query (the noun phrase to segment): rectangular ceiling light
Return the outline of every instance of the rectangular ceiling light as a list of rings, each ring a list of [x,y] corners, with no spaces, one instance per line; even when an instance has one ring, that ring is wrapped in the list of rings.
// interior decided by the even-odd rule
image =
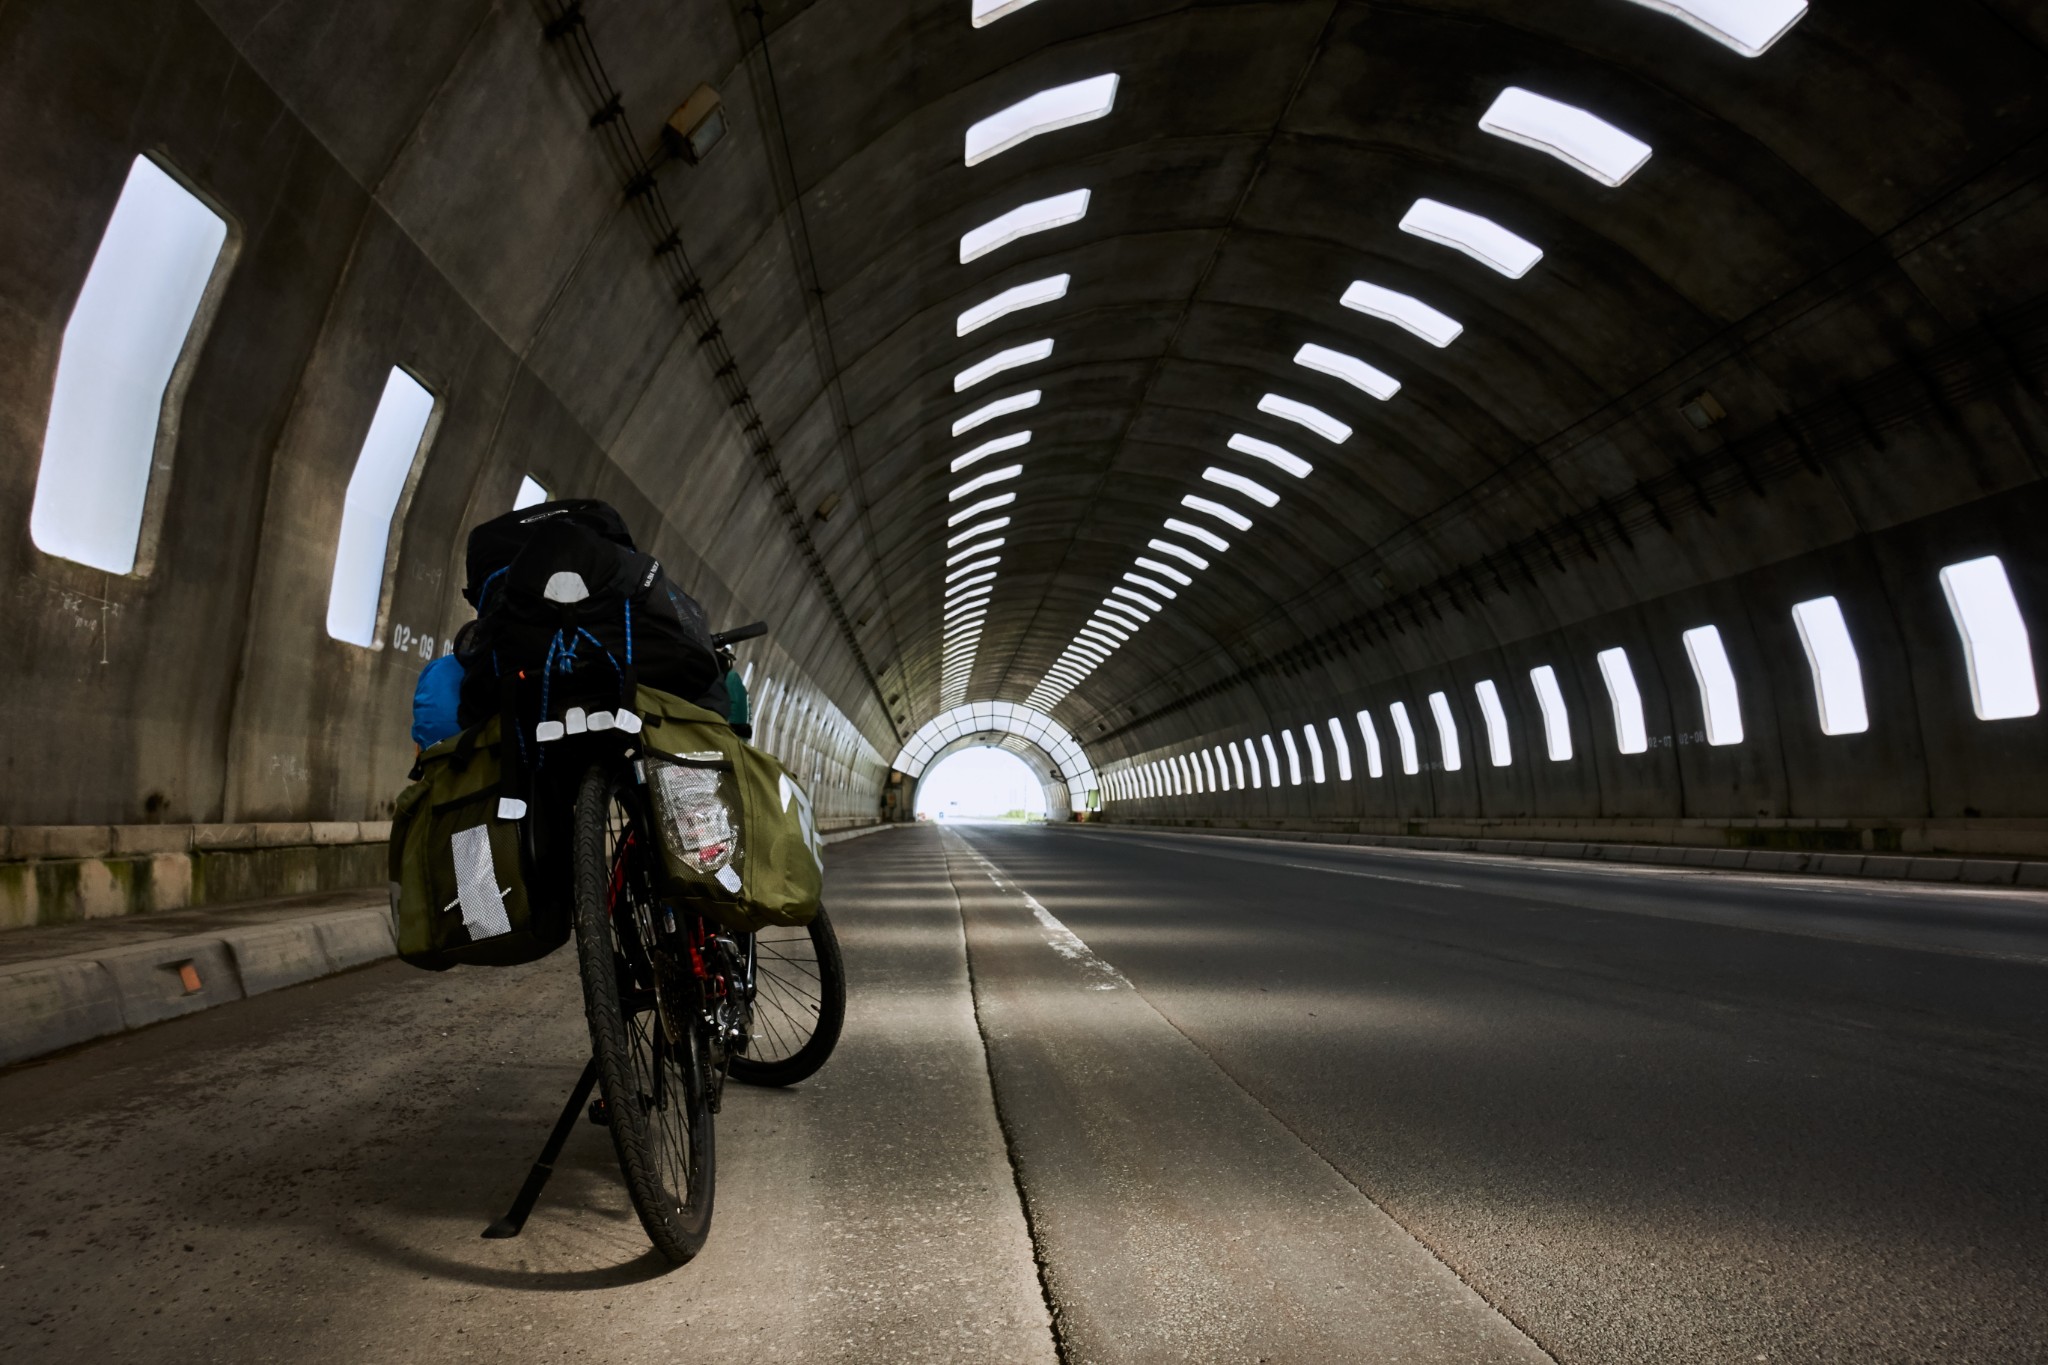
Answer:
[[[943,592],[946,597],[955,597],[974,588],[975,586],[992,582],[998,575],[993,571],[989,571],[965,579],[944,588]]]
[[[1869,725],[1860,662],[1837,599],[1831,595],[1795,604],[1792,613],[1813,679],[1822,732],[1829,735],[1864,733]]]
[[[948,573],[944,578],[947,583],[967,574],[1000,564],[1001,555],[990,555],[970,562]]]
[[[1267,771],[1270,785],[1276,788],[1281,785],[1280,768],[1271,733],[1261,736],[1262,747],[1265,754]],[[1297,774],[1296,782],[1300,781]]]
[[[950,555],[946,561],[946,566],[950,567],[961,560],[986,552],[1001,548],[1007,541],[1001,536],[981,542]]]
[[[1071,276],[1063,273],[1009,288],[959,314],[956,323],[956,336],[964,336],[1013,312],[1058,300],[1067,294]]]
[[[1380,743],[1373,717],[1369,711],[1361,710],[1356,713],[1357,724],[1364,743],[1368,776],[1374,779],[1380,779],[1384,773]]]
[[[1349,742],[1338,717],[1333,716],[1328,719],[1327,725],[1337,763],[1339,780],[1349,782],[1353,777],[1353,772]]]
[[[953,460],[950,466],[950,472],[957,473],[992,455],[1019,448],[1031,441],[1032,433],[1027,430],[985,442]]]
[[[167,416],[175,419],[178,360],[194,342],[201,306],[226,244],[227,222],[148,158],[138,156],[132,163],[66,325],[60,345],[29,522],[33,544],[41,551],[114,574],[130,574],[138,558],[159,434]]]
[[[1106,598],[1095,614],[1105,616],[1111,620],[1127,626],[1133,631],[1140,630],[1150,619],[1149,613],[1144,613],[1124,602],[1111,598]]]
[[[1230,547],[1227,541],[1204,528],[1177,518],[1167,518],[1163,523],[1165,528],[1200,542],[1219,553],[1227,552]],[[1153,541],[1154,548],[1166,548],[1161,542]],[[1204,563],[1203,568],[1209,567]]]
[[[1375,367],[1357,358],[1314,344],[1304,344],[1294,358],[1296,363],[1310,369],[1339,378],[1375,398],[1384,401],[1397,394],[1401,386],[1399,382]]]
[[[1312,782],[1320,784],[1327,780],[1325,760],[1318,729],[1312,722],[1303,726],[1302,730],[1303,736],[1308,746],[1310,759],[1310,774]]]
[[[1190,493],[1182,498],[1182,505],[1211,516],[1240,531],[1248,531],[1252,525],[1250,520],[1227,506]]]
[[[1041,400],[1043,391],[1033,390],[990,402],[952,423],[951,434],[957,438],[967,431],[1003,416],[1037,406]]]
[[[1222,752],[1227,753],[1231,761],[1230,765],[1237,789],[1242,790],[1246,787],[1245,767],[1243,759],[1236,744],[1227,744],[1222,747]]]
[[[959,260],[965,264],[991,253],[1025,236],[1078,222],[1086,215],[1091,191],[1082,189],[1021,205],[965,233],[959,242]]]
[[[513,503],[512,510],[517,511],[549,501],[551,496],[548,490],[530,475],[523,477]]]
[[[1148,541],[1148,548],[1176,557],[1200,570],[1205,570],[1210,566],[1210,562],[1201,556],[1175,543],[1155,538]]]
[[[1189,586],[1192,582],[1192,578],[1180,570],[1157,560],[1144,556],[1138,556],[1135,560],[1136,564],[1150,572],[1166,578],[1182,586]]]
[[[1478,682],[1474,690],[1486,724],[1492,766],[1505,767],[1511,765],[1511,752],[1509,728],[1495,682],[1489,679]]]
[[[1462,765],[1457,726],[1446,695],[1442,690],[1429,694],[1428,701],[1440,736],[1440,747],[1443,765],[1446,771],[1458,771]]]
[[[1744,737],[1737,684],[1721,637],[1716,626],[1707,625],[1684,631],[1682,637],[1698,686],[1705,718],[1707,739],[1710,746],[1738,745]]]
[[[1275,506],[1279,500],[1278,494],[1253,480],[1233,472],[1212,466],[1204,470],[1202,476],[1204,480],[1236,491],[1267,507]]]
[[[1521,279],[1543,257],[1541,249],[1487,218],[1422,197],[1411,206],[1399,224],[1401,230],[1461,252],[1509,278]]]
[[[1054,342],[1049,338],[1003,349],[955,375],[953,383],[954,391],[961,392],[995,375],[1017,367],[1046,359],[1052,354]]]
[[[1117,584],[1111,586],[1109,590],[1111,594],[1123,597],[1140,605],[1155,614],[1163,609],[1163,603]]]
[[[1149,592],[1158,594],[1168,600],[1174,600],[1177,596],[1177,592],[1154,580],[1132,572],[1125,572],[1122,576],[1123,581],[1131,583]]]
[[[1016,500],[1016,493],[1007,492],[977,502],[952,514],[948,519],[948,526],[954,526],[978,516],[985,512],[1011,504]]]
[[[1353,430],[1347,423],[1310,405],[1269,392],[1261,398],[1258,405],[1260,411],[1302,425],[1332,443],[1341,444],[1350,438]]]
[[[1675,17],[1745,57],[1760,56],[1801,19],[1808,9],[1807,0],[1632,0],[1639,5]]]
[[[1403,772],[1409,775],[1416,775],[1420,772],[1419,755],[1415,733],[1404,703],[1396,700],[1390,706],[1390,715],[1394,722],[1402,758]]]
[[[1304,477],[1314,469],[1310,463],[1274,444],[1241,433],[1232,435],[1228,443],[1230,449],[1262,460],[1297,478]],[[1345,426],[1344,431],[1348,435],[1350,429]]]
[[[1641,698],[1625,648],[1615,647],[1600,652],[1596,657],[1612,705],[1618,749],[1623,754],[1643,753],[1648,749],[1647,734]]]
[[[1014,464],[986,472],[954,488],[948,495],[948,501],[957,501],[994,484],[1014,479],[1021,474],[1021,464]]]
[[[1554,669],[1547,664],[1531,670],[1530,676],[1544,724],[1548,757],[1553,761],[1569,761],[1573,753],[1569,717]]]
[[[1647,162],[1653,152],[1649,145],[1583,109],[1511,85],[1503,90],[1479,121],[1482,131],[1548,153],[1606,186],[1619,187]]]
[[[1940,572],[1940,581],[1963,645],[1975,714],[1981,720],[2027,717],[2037,714],[2039,705],[2028,631],[1999,556],[1992,555],[1945,566]]]
[[[1287,759],[1287,765],[1290,785],[1302,785],[1303,778],[1298,749],[1291,730],[1282,730],[1281,736]]]
[[[1462,333],[1462,324],[1412,296],[1360,280],[1352,283],[1341,297],[1341,305],[1399,326],[1438,348],[1445,348]]]
[[[946,545],[949,550],[965,541],[1006,528],[1010,523],[1011,519],[1007,517],[999,517],[973,526],[950,537]]]
[[[1110,618],[1099,612],[1089,617],[1089,624],[1082,629],[1092,628],[1106,633],[1121,643],[1126,642],[1131,638],[1131,634],[1110,623]]]
[[[1101,118],[1112,111],[1119,78],[1112,73],[1042,90],[969,126],[965,135],[963,153],[965,166],[973,167],[1036,136]]]
[[[390,536],[403,493],[424,453],[435,396],[403,369],[392,367],[371,420],[345,493],[330,589],[326,628],[333,638],[364,647],[375,647]]]

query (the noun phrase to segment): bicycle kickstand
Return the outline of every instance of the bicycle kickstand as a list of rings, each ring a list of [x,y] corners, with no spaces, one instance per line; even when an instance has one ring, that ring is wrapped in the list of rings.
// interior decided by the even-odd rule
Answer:
[[[482,1236],[489,1239],[506,1239],[519,1235],[553,1171],[553,1166],[572,1131],[596,1081],[597,1065],[594,1056],[586,1064],[540,1155],[507,1213],[484,1230]]]

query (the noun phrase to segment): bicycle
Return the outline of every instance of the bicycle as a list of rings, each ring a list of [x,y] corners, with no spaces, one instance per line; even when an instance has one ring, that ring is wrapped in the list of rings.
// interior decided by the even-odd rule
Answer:
[[[846,986],[836,935],[823,906],[808,926],[739,934],[664,895],[660,853],[640,748],[622,727],[581,735],[568,816],[569,891],[592,1056],[511,1210],[483,1233],[492,1238],[518,1236],[595,1085],[601,1097],[589,1106],[591,1120],[608,1127],[631,1203],[657,1253],[678,1266],[699,1252],[710,1230],[716,1184],[714,1123],[727,1078],[762,1086],[788,1086],[813,1075],[832,1053],[843,1023]],[[720,647],[767,632],[758,623],[713,636]],[[549,805],[559,813],[569,789],[565,782]]]

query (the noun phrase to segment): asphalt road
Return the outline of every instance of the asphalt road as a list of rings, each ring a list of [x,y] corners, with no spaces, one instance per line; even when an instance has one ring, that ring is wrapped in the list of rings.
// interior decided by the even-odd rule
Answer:
[[[2048,1358],[2048,901],[2036,894],[1668,871],[1066,829],[967,826],[958,832],[1007,879],[1035,898],[1245,1092],[1554,1357],[1568,1362],[1891,1361],[2037,1362]]]
[[[733,1089],[719,1118],[719,1201],[707,1251],[678,1271],[649,1255],[601,1131],[581,1126],[525,1235],[505,1243],[476,1236],[516,1189],[587,1047],[570,953],[524,968],[427,974],[390,964],[249,999],[0,1074],[0,1358],[9,1361],[478,1361],[1217,1362],[2035,1362],[2048,1358],[2048,900],[2028,893],[1909,888],[1062,829],[974,826],[896,831],[833,848],[827,882],[852,981],[841,1049],[816,1079],[784,1093]]]

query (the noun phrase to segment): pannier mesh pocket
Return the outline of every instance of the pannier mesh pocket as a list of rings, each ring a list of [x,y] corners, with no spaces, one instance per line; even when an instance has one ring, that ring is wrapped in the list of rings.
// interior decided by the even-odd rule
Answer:
[[[492,852],[488,825],[458,830],[452,835],[451,846],[458,891],[458,900],[465,925],[473,941],[510,933],[512,928],[499,883]]]
[[[739,839],[730,808],[720,794],[720,770],[649,760],[651,788],[659,819],[658,823],[665,850],[673,862],[713,876],[729,866],[739,852]]]

